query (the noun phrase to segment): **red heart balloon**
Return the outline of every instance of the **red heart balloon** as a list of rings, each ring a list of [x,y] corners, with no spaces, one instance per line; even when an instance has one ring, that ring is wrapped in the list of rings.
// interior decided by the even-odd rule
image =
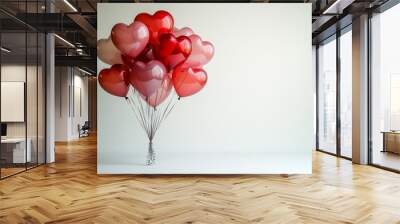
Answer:
[[[99,74],[98,79],[100,85],[104,90],[113,95],[121,97],[126,97],[127,94],[129,90],[128,68],[124,65],[120,64],[116,64],[111,67],[112,68],[107,69],[103,69]]]
[[[136,16],[134,20],[134,21],[138,21],[144,23],[147,27],[149,29],[150,37],[149,42],[152,44],[158,44],[161,34],[166,33],[172,32],[174,27],[174,21],[172,15],[166,11],[162,10],[156,12],[156,13],[152,15],[145,13],[141,13]]]
[[[185,62],[184,61],[185,66],[190,67],[194,67],[198,68],[201,67],[209,62],[213,56],[214,52],[214,47],[210,42],[206,41],[202,41],[202,40],[199,36],[194,34],[189,37],[191,41],[192,45],[192,50],[189,56]]]
[[[159,89],[163,82],[166,76],[168,76],[165,66],[160,62],[156,60],[153,60],[147,63],[144,63],[140,61],[136,61],[130,71],[129,80],[132,86],[140,93],[145,97],[149,97]]]
[[[116,24],[112,29],[111,36],[112,41],[117,48],[122,52],[120,53],[127,55],[131,57],[135,57],[140,54],[147,44],[149,39],[149,31],[145,24],[138,22],[134,22],[128,26],[126,24],[120,23]]]
[[[156,50],[156,54],[159,59],[163,62],[166,67],[170,70],[182,62],[185,61],[190,54],[192,49],[191,42],[189,38],[185,36],[181,36],[177,38],[171,33],[163,34],[160,38],[160,42]]]
[[[200,68],[193,68],[181,66],[178,66],[174,71],[172,77],[172,79],[175,90],[180,97],[183,97],[192,95],[200,91],[205,85],[207,81],[207,75],[206,71]]]

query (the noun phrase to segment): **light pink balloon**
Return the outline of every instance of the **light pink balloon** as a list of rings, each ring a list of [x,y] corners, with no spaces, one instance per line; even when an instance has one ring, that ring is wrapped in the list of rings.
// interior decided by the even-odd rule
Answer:
[[[191,28],[187,27],[182,27],[184,28],[179,29],[175,27],[173,33],[175,36],[176,37],[182,36],[186,36],[188,37],[194,34],[193,30]]]
[[[127,26],[126,24],[120,23],[116,24],[112,29],[111,36],[112,41],[117,48],[121,51],[121,53],[125,54],[131,57],[135,57],[140,54],[147,44],[149,40],[149,31],[145,24],[140,22],[136,21]]]
[[[187,59],[184,63],[184,65],[188,67],[199,68],[206,64],[212,59],[214,52],[214,47],[210,42],[206,41],[202,41],[202,40],[198,35],[194,34],[188,37],[191,40],[192,44],[192,49],[191,53]]]
[[[114,45],[110,37],[106,39],[101,39],[97,41],[97,57],[102,61],[107,64],[111,65],[116,64],[123,64],[121,53]]]
[[[136,61],[131,69],[129,77],[130,82],[133,87],[146,98],[151,96],[162,86],[163,82],[168,75],[167,71],[164,65],[160,61],[156,60],[153,60],[146,63],[140,61]]]
[[[162,103],[169,95],[171,91],[173,85],[171,80],[169,77],[169,75],[168,75],[164,78],[163,82],[159,88],[150,96],[146,98],[147,97],[142,96],[145,101],[151,106],[155,107]]]

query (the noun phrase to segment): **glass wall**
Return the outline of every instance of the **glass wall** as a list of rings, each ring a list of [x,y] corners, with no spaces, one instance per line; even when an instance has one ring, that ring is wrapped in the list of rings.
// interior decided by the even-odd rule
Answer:
[[[340,39],[340,102],[340,145],[341,143],[340,152],[341,156],[352,158],[352,37],[351,26],[342,32]]]
[[[336,74],[336,39],[334,36],[331,40],[319,45],[318,50],[318,120],[318,149],[324,151],[332,153],[336,153]]]
[[[1,123],[0,166],[0,178],[4,178],[37,166],[45,162],[45,71],[44,67],[45,63],[45,37],[43,33],[13,17],[12,14],[8,14],[0,12],[0,45],[1,49],[0,66],[1,95],[0,99]],[[36,13],[43,10],[43,1],[2,1],[0,5],[8,10],[15,10],[16,15],[20,16],[25,14],[25,12]]]
[[[370,154],[372,163],[381,166],[396,170],[400,170],[400,65],[399,61],[400,43],[400,33],[398,27],[400,20],[400,5],[397,5],[379,14],[374,15],[371,20],[372,46],[371,52],[372,62],[371,85],[371,129],[372,151]]]

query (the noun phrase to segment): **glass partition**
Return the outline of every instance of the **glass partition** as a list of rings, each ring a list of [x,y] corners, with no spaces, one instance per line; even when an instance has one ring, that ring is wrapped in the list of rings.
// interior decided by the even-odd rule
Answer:
[[[27,148],[26,133],[26,92],[27,88],[26,81],[27,68],[26,63],[27,58],[26,45],[26,32],[16,32],[4,33],[1,34],[1,45],[2,49],[1,64],[1,112],[1,123],[2,129],[1,146],[1,174],[3,178],[25,170],[27,162],[31,162],[31,151],[25,149]]]
[[[1,136],[0,153],[0,177],[1,179],[37,166],[45,162],[45,55],[45,35],[34,28],[12,17],[12,14],[6,14],[0,11],[0,45],[1,49],[0,66],[0,88],[1,92],[0,103]],[[26,12],[33,13],[38,13],[43,11],[44,1],[1,1],[0,6],[12,10],[20,16]]]

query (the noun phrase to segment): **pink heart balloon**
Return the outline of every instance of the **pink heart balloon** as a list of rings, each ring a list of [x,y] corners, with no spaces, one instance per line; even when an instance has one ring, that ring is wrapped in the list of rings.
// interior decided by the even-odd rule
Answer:
[[[199,68],[206,64],[210,61],[213,56],[214,52],[214,47],[210,42],[206,41],[202,41],[202,40],[198,35],[194,34],[188,37],[191,40],[192,44],[192,49],[191,53],[184,63],[185,68],[186,67]]]
[[[149,40],[149,31],[145,24],[137,21],[127,26],[126,24],[120,23],[116,24],[112,29],[111,35],[112,41],[117,48],[122,52],[120,53],[127,55],[131,57],[135,57],[140,54],[147,44]]]
[[[144,62],[138,61],[134,62],[133,66],[131,69],[129,77],[130,82],[133,87],[146,98],[151,96],[161,87],[165,77],[168,77],[167,71],[164,65],[160,61],[152,60],[147,63],[142,63]]]
[[[191,28],[187,27],[182,27],[184,28],[179,29],[175,27],[173,33],[175,36],[176,37],[182,36],[186,36],[188,37],[194,34],[193,30]]]
[[[121,64],[123,63],[121,55],[121,53],[115,46],[112,41],[110,37],[106,39],[101,39],[97,41],[97,57],[102,61],[107,64],[111,65],[116,64]]]
[[[168,74],[164,79],[161,85],[153,94],[146,98],[147,97],[142,96],[147,103],[151,106],[155,107],[162,103],[168,96],[170,94],[173,84],[172,86],[172,82]]]

